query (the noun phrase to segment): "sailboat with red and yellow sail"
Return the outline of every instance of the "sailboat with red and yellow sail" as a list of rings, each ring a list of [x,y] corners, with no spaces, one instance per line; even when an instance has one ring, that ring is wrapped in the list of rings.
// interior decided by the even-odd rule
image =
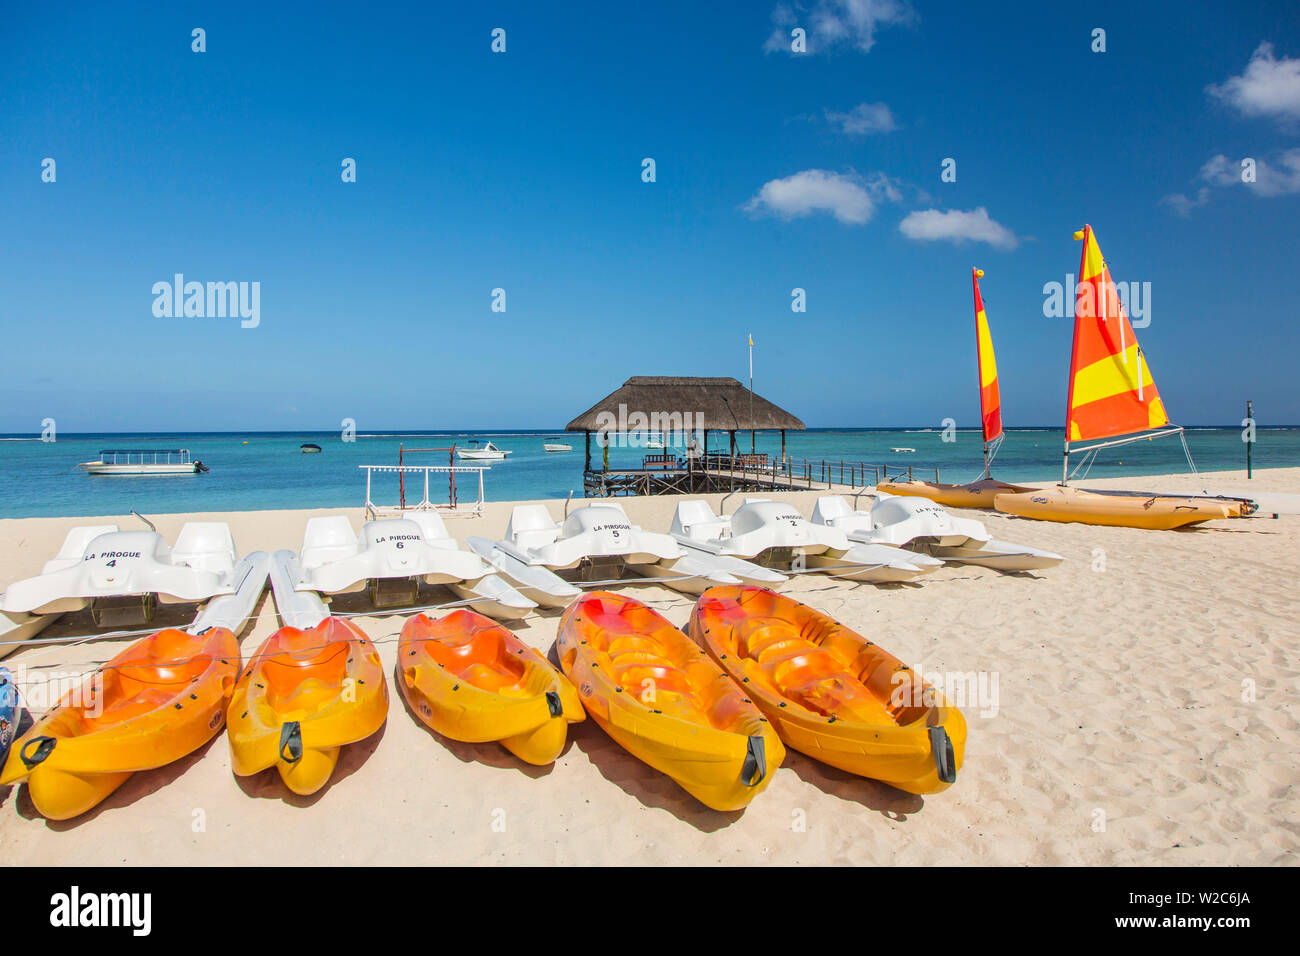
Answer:
[[[1053,489],[998,493],[995,498],[996,509],[1005,513],[1054,521],[1159,529],[1172,529],[1220,518],[1241,516],[1250,503],[1242,500],[1090,491],[1069,486],[1071,445],[1078,442],[1096,442],[1073,450],[1081,459],[1075,470],[1091,465],[1100,449],[1177,434],[1187,451],[1183,428],[1172,424],[1090,225],[1074,235],[1083,245],[1076,298],[1075,321],[1068,395],[1062,484]],[[1188,451],[1188,464],[1196,470]]]
[[[978,280],[985,274],[980,269],[972,268],[978,370],[980,386],[981,416],[985,468],[983,477],[976,481],[961,485],[913,480],[879,482],[876,490],[892,494],[926,497],[946,506],[968,508],[993,508],[996,494],[1031,491],[1025,487],[1005,483],[991,478],[990,471],[991,462],[1004,438],[1001,416],[998,376],[991,335]]]

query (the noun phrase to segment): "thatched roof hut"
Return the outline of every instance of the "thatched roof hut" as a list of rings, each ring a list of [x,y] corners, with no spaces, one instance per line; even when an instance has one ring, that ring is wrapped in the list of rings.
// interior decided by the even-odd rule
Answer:
[[[784,433],[788,430],[805,430],[805,424],[793,415],[751,391],[732,377],[693,377],[646,376],[629,378],[621,387],[572,420],[565,431],[588,433],[588,469],[590,465],[590,436],[592,432],[621,433],[644,432],[704,432],[706,447],[708,430],[730,432],[733,451],[736,431],[779,430],[782,434],[782,450],[784,455]]]
[[[606,431],[611,415],[615,422],[628,423],[633,413],[639,412],[651,421],[690,414],[697,429],[732,431],[745,430],[804,430],[806,426],[801,420],[762,397],[752,393],[737,380],[729,377],[690,377],[647,376],[629,378],[623,386],[577,417],[566,426],[566,431]],[[667,429],[647,425],[641,427],[659,431]]]

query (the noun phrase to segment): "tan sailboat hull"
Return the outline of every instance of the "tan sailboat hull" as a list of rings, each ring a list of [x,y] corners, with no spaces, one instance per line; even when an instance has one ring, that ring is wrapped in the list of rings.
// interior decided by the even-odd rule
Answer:
[[[1189,497],[1156,495],[1152,496],[1104,494],[1070,487],[1058,487],[1017,494],[1005,493],[996,495],[995,503],[997,511],[1023,517],[1052,521],[1161,530],[1171,530],[1208,521],[1236,516],[1232,504]]]
[[[995,497],[1001,493],[1012,493],[1031,492],[1032,488],[1010,484],[992,479],[982,479],[963,485],[958,485],[916,480],[880,482],[876,487],[879,492],[908,496],[924,497],[949,507],[994,509]]]

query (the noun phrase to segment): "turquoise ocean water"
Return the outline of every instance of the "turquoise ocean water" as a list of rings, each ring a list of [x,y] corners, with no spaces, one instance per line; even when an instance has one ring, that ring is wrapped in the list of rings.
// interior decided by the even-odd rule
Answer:
[[[541,446],[546,431],[364,433],[345,443],[338,432],[63,435],[54,443],[27,436],[0,436],[0,517],[114,515],[135,510],[145,515],[186,512],[343,507],[361,507],[366,493],[362,464],[396,465],[399,445],[437,448],[487,437],[512,453],[506,461],[493,463],[484,477],[487,500],[543,499],[582,494],[583,435],[568,436],[574,451],[547,455]],[[791,457],[888,465],[893,472],[911,464],[920,476],[932,478],[936,466],[943,481],[966,482],[982,473],[980,433],[959,431],[954,442],[944,442],[939,429],[817,429],[788,435],[787,450]],[[76,468],[79,462],[96,459],[102,448],[182,448],[210,467],[210,473],[182,477],[148,478],[90,477]],[[993,474],[1007,481],[1048,481],[1060,478],[1061,429],[1011,429],[996,461]],[[1174,437],[1106,450],[1090,472],[1095,477],[1186,472],[1182,444]],[[1244,468],[1245,450],[1240,428],[1188,428],[1187,440],[1200,471]],[[1255,467],[1300,466],[1300,428],[1259,428],[1253,452]],[[375,476],[374,499],[380,503],[397,503],[396,475]],[[612,468],[638,466],[644,448],[611,448]],[[446,452],[410,454],[407,464],[447,464]],[[757,436],[757,450],[779,455],[779,434]],[[446,501],[445,478],[433,477],[431,499]],[[298,447],[306,441],[322,445],[322,454],[304,455]],[[457,480],[470,486],[462,498],[476,496],[476,482],[464,475]],[[740,450],[747,451],[751,440],[747,432],[737,437]],[[714,433],[710,443],[721,451],[726,437]],[[601,450],[593,447],[593,463],[599,468]],[[914,453],[892,452],[895,447],[915,447]]]

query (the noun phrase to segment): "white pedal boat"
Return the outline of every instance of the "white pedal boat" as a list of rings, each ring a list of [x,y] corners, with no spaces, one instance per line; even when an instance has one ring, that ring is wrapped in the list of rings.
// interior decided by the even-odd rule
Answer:
[[[328,594],[354,593],[369,590],[372,603],[379,609],[414,605],[419,582],[446,586],[462,598],[472,602],[472,608],[491,617],[508,620],[521,618],[538,606],[495,573],[495,569],[477,555],[461,549],[447,531],[441,517],[429,512],[416,512],[404,518],[365,522],[358,536],[346,516],[321,516],[308,520],[293,587]]]
[[[939,504],[921,497],[891,495],[878,491],[876,502],[869,512],[853,509],[843,496],[827,496],[819,498],[811,520],[816,524],[835,528],[845,533],[850,540],[872,544],[885,544],[924,553],[947,562],[977,565],[1007,572],[1020,572],[1055,567],[1065,560],[1060,555],[1026,546],[991,539],[983,523],[975,519],[954,517]]]
[[[931,557],[880,544],[855,544],[836,528],[810,522],[787,503],[751,497],[730,516],[716,516],[706,501],[684,501],[678,505],[670,531],[672,537],[695,554],[717,557],[732,557],[786,570],[804,568],[844,579],[877,583],[906,581],[939,568],[943,563]]]
[[[61,614],[90,608],[93,625],[106,628],[150,624],[157,604],[198,604],[219,596],[232,594],[247,572],[247,564],[238,561],[229,526],[222,522],[188,522],[182,528],[173,547],[157,531],[122,531],[115,525],[79,526],[70,530],[58,554],[44,565],[41,574],[10,584],[0,598],[0,643],[0,658],[21,646],[10,642],[31,638]]]
[[[645,531],[635,526],[617,503],[578,507],[558,525],[542,505],[521,505],[514,507],[504,539],[494,542],[481,538],[467,538],[467,545],[538,602],[553,607],[566,607],[582,590],[556,572],[577,572],[568,576],[586,581],[610,580],[631,575],[658,579],[664,585],[695,596],[712,586],[754,580],[770,585],[786,580],[784,576],[746,563],[690,552],[668,535]],[[745,573],[745,579],[731,571]]]

